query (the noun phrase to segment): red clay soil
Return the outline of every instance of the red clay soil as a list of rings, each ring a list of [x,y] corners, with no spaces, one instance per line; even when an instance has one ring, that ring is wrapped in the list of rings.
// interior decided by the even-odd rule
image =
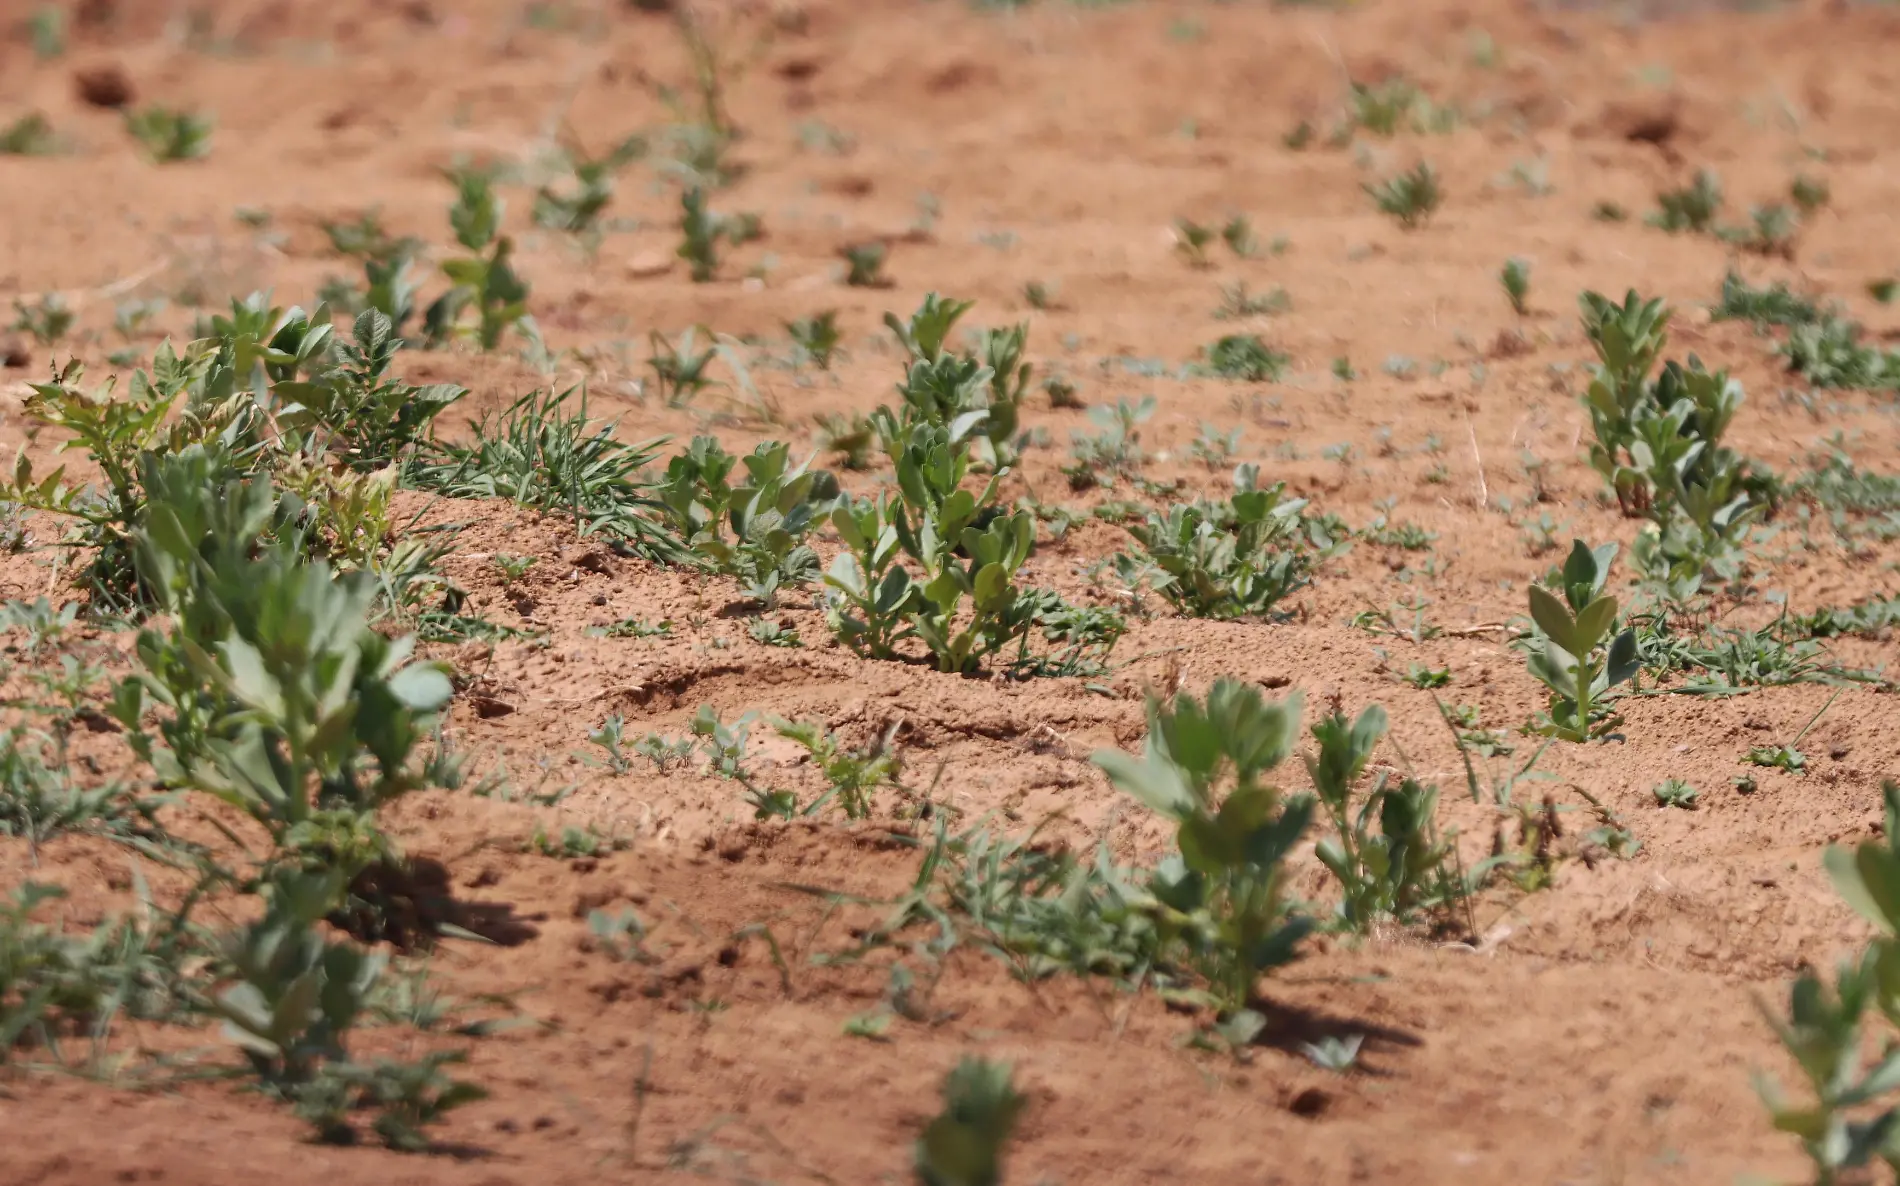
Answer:
[[[901,1182],[944,1073],[966,1052],[1008,1060],[1030,1102],[1008,1169],[1012,1183],[1714,1183],[1803,1173],[1799,1149],[1769,1128],[1750,1075],[1792,1071],[1758,1012],[1803,964],[1826,965],[1865,934],[1820,874],[1821,849],[1878,830],[1880,779],[1900,772],[1900,712],[1879,687],[1850,686],[1803,741],[1807,773],[1759,772],[1752,796],[1729,785],[1747,746],[1788,740],[1834,692],[1814,684],[1725,699],[1628,698],[1621,742],[1551,748],[1542,784],[1586,830],[1580,787],[1614,811],[1642,843],[1634,858],[1565,859],[1549,889],[1483,898],[1474,942],[1322,939],[1263,986],[1270,1027],[1246,1062],[1186,1045],[1193,1023],[1155,999],[1063,977],[1027,986],[973,946],[941,962],[905,945],[826,965],[878,911],[833,908],[793,884],[888,900],[909,886],[919,859],[887,815],[862,826],[753,823],[733,784],[690,772],[612,771],[578,760],[589,728],[619,712],[629,735],[681,732],[699,705],[822,720],[856,742],[896,724],[910,778],[971,821],[1156,860],[1169,836],[1086,761],[1096,747],[1139,745],[1144,688],[1231,675],[1388,709],[1404,756],[1444,790],[1440,821],[1481,857],[1499,817],[1464,794],[1464,772],[1430,695],[1397,679],[1413,663],[1451,671],[1443,697],[1507,731],[1544,705],[1501,625],[1552,560],[1526,543],[1539,516],[1592,542],[1633,537],[1583,456],[1581,289],[1665,295],[1678,309],[1671,348],[1731,368],[1750,393],[1729,443],[1777,470],[1804,468],[1834,443],[1869,471],[1893,471],[1899,438],[1888,397],[1803,390],[1745,323],[1708,320],[1725,267],[1841,300],[1881,338],[1900,324],[1864,287],[1900,267],[1900,10],[1835,3],[1642,19],[1641,6],[1390,0],[1346,6],[1181,3],[969,5],[948,0],[786,0],[720,17],[743,174],[714,204],[763,216],[764,241],[730,250],[715,283],[692,284],[675,258],[677,187],[651,162],[626,174],[597,255],[531,226],[532,170],[558,131],[594,151],[671,119],[657,92],[689,77],[671,21],[621,3],[80,3],[64,58],[36,61],[16,2],[0,58],[0,123],[41,110],[72,151],[0,160],[0,295],[69,294],[86,360],[189,333],[194,292],[216,304],[259,287],[304,304],[327,277],[349,273],[320,228],[368,210],[447,253],[445,165],[460,157],[521,163],[530,178],[503,187],[550,357],[407,352],[404,376],[472,387],[445,433],[533,388],[580,384],[626,439],[716,431],[733,451],[773,436],[810,448],[815,416],[887,401],[899,364],[879,320],[935,291],[977,300],[973,323],[1030,322],[1037,373],[1066,374],[1091,406],[1154,395],[1146,474],[1214,491],[1226,478],[1187,452],[1201,425],[1245,429],[1237,456],[1358,527],[1380,512],[1435,534],[1427,552],[1362,542],[1302,592],[1297,620],[1273,624],[1134,617],[1105,694],[1074,681],[982,682],[852,656],[801,596],[777,614],[806,645],[772,649],[749,638],[736,586],[605,554],[558,518],[403,496],[430,523],[462,524],[448,569],[495,621],[546,631],[543,641],[438,649],[477,681],[454,705],[451,734],[480,771],[507,769],[509,796],[427,791],[390,820],[406,852],[444,864],[469,922],[497,943],[444,942],[427,971],[450,997],[512,994],[516,1025],[462,1044],[490,1097],[451,1116],[435,1157],[312,1145],[297,1119],[232,1082],[167,1078],[159,1089],[18,1069],[0,1084],[0,1181],[223,1183]],[[783,321],[836,308],[847,337],[836,377],[754,368],[774,425],[729,391],[677,409],[643,391],[648,333],[696,326],[784,343]],[[1655,193],[1715,168],[1737,219],[1808,172],[1832,188],[1788,262],[1644,226]],[[1785,516],[1763,553],[1797,611],[1894,591],[1894,544],[1854,541]],[[101,841],[65,838],[37,850],[0,840],[0,870],[72,889],[58,917],[85,926],[130,903],[131,858]],[[208,159],[155,167],[74,80],[107,70],[145,102],[216,113]],[[1352,81],[1404,76],[1465,116],[1451,132],[1326,145]],[[1127,544],[1121,529],[1086,520],[1033,559],[1028,579],[1095,602],[1088,566]],[[1256,331],[1296,360],[1286,381],[1260,385],[1181,375],[1207,343]],[[1444,177],[1443,209],[1411,234],[1376,212],[1360,186],[1424,158]],[[1242,214],[1276,247],[1195,270],[1174,252],[1171,224]],[[1036,397],[1027,427],[1048,434],[1009,486],[1060,503],[1068,437],[1093,425]],[[935,988],[877,1041],[846,1035],[845,1022],[881,1006],[897,960]],[[657,964],[616,963],[591,945],[590,910],[637,910]],[[1356,613],[1422,597],[1442,635],[1419,643],[1352,628]],[[522,851],[531,832],[592,825],[628,847],[573,862]],[[237,1061],[211,1030],[120,1036],[200,1069]],[[58,597],[67,579],[38,551],[0,568],[0,594]],[[838,249],[873,238],[888,243],[890,288],[845,287]],[[1223,284],[1286,290],[1290,308],[1236,322],[1215,319]],[[1301,1044],[1359,1033],[1367,1042],[1352,1074],[1316,1068]],[[171,301],[129,344],[112,326],[115,303],[139,295]],[[1507,256],[1532,261],[1531,311],[1513,314],[1496,279]],[[11,413],[52,352],[26,342],[31,368],[0,372],[0,404]],[[812,784],[784,744],[755,739],[757,763],[781,783]],[[668,638],[598,638],[588,628],[627,617],[674,623]],[[1659,810],[1650,788],[1672,776],[1702,788],[1699,811]],[[120,740],[85,740],[100,778],[128,767]],[[524,581],[504,592],[492,554],[537,557]],[[1890,642],[1837,645],[1840,662],[1879,666]],[[1327,894],[1317,862],[1302,856],[1301,892]],[[1283,142],[1304,118],[1321,133],[1304,151]],[[383,1031],[390,1053],[443,1044]],[[1049,309],[1025,305],[1030,281],[1055,294]]]

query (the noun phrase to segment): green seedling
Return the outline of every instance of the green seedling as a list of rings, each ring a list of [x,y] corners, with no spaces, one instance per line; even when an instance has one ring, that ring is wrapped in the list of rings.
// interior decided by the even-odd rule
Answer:
[[[1371,198],[1379,211],[1394,218],[1403,230],[1416,230],[1423,226],[1438,208],[1443,197],[1437,172],[1429,163],[1422,162],[1411,170],[1375,183],[1366,183],[1362,187]]]
[[[1693,810],[1698,806],[1699,790],[1682,779],[1670,778],[1656,785],[1651,792],[1659,807]]]
[[[1225,335],[1206,348],[1203,372],[1225,379],[1248,382],[1272,382],[1281,380],[1292,356],[1273,350],[1259,335],[1251,334]]]
[[[799,648],[804,645],[795,627],[761,616],[748,620],[747,631],[749,637],[763,645],[790,649]]]
[[[659,494],[687,545],[719,572],[739,578],[745,595],[769,610],[775,606],[779,590],[809,583],[819,576],[819,558],[804,541],[840,501],[841,493],[836,479],[826,471],[809,469],[809,462],[793,466],[787,444],[768,441],[743,459],[743,474],[737,473],[738,460],[724,451],[713,437],[696,437],[687,451],[671,461]]]
[[[696,283],[709,282],[716,277],[718,266],[718,244],[721,237],[719,219],[706,207],[704,190],[694,186],[681,194],[681,217],[680,221],[681,243],[676,252],[677,257],[688,262],[690,278]]]
[[[841,468],[852,471],[862,471],[870,468],[873,452],[882,446],[876,428],[869,418],[861,414],[832,414],[820,414],[816,419],[818,430],[817,448],[822,452],[834,454]]]
[[[562,148],[562,164],[571,176],[571,185],[562,190],[544,184],[537,192],[533,210],[534,225],[572,234],[583,241],[590,251],[598,247],[601,233],[600,218],[613,198],[616,174],[645,155],[648,147],[645,136],[635,135],[627,138],[599,157],[589,157],[578,145],[568,144]]]
[[[1763,255],[1793,259],[1796,238],[1800,229],[1799,216],[1792,207],[1779,203],[1772,203],[1751,208],[1749,226],[1724,231],[1722,236],[1748,251]]]
[[[1630,213],[1621,204],[1608,200],[1600,200],[1592,205],[1591,217],[1600,222],[1617,223],[1627,221]]]
[[[1301,1046],[1302,1053],[1317,1067],[1342,1074],[1352,1069],[1355,1065],[1364,1041],[1364,1035],[1354,1034],[1343,1037],[1327,1036],[1314,1043],[1306,1043]]]
[[[1317,548],[1310,546],[1301,516],[1305,500],[1285,498],[1285,483],[1258,490],[1257,466],[1243,465],[1235,470],[1233,494],[1222,500],[1173,505],[1165,513],[1149,510],[1144,522],[1127,524],[1126,529],[1142,547],[1145,559],[1161,574],[1153,583],[1156,590],[1181,612],[1197,617],[1234,618],[1269,615],[1280,602],[1307,584],[1316,561],[1336,551],[1330,543]]]
[[[1233,463],[1233,459],[1239,448],[1244,429],[1239,426],[1225,432],[1210,424],[1202,423],[1195,439],[1188,446],[1188,454],[1211,470],[1225,468]]]
[[[1772,481],[1720,443],[1743,400],[1743,390],[1724,371],[1708,372],[1693,355],[1686,366],[1670,361],[1653,380],[1649,377],[1665,343],[1669,312],[1660,300],[1643,301],[1632,291],[1621,306],[1592,292],[1582,295],[1583,323],[1599,359],[1586,399],[1596,438],[1589,452],[1592,463],[1609,481],[1625,514],[1647,516],[1652,524],[1638,535],[1632,554],[1646,577],[1662,586],[1667,597],[1678,601],[1694,594],[1707,573],[1730,578],[1739,570],[1743,535],[1775,496]]]
[[[451,1110],[487,1096],[479,1086],[450,1079],[441,1068],[463,1060],[460,1051],[435,1052],[413,1063],[353,1061],[345,1048],[346,1035],[367,1015],[384,967],[384,957],[324,940],[316,926],[340,885],[333,876],[307,873],[280,876],[269,887],[265,917],[225,941],[224,962],[232,983],[212,1001],[215,1011],[225,1019],[227,1036],[239,1045],[266,1090],[294,1107],[324,1141],[353,1142],[352,1118],[366,1111],[376,1114],[371,1126],[387,1147],[417,1153],[432,1148],[423,1130]]]
[[[1056,308],[1055,288],[1041,281],[1030,281],[1025,283],[1022,293],[1024,301],[1030,308],[1040,311],[1046,311]]]
[[[612,914],[596,908],[586,916],[589,936],[594,948],[619,962],[649,964],[658,962],[658,958],[644,949],[648,928],[631,908]]]
[[[1194,222],[1185,218],[1177,218],[1174,225],[1175,251],[1191,268],[1204,269],[1213,266],[1208,251],[1219,235],[1216,228]]]
[[[1816,178],[1799,173],[1790,183],[1790,197],[1796,207],[1804,217],[1812,216],[1831,202],[1831,188],[1824,178]]]
[[[840,347],[842,336],[837,322],[838,310],[827,310],[816,315],[782,323],[798,352],[799,359],[828,372]]]
[[[649,341],[652,352],[647,361],[654,375],[656,392],[665,398],[668,408],[688,407],[697,396],[715,384],[710,374],[711,364],[720,354],[717,342],[699,349],[699,335],[705,331],[701,326],[688,326],[676,339],[670,341],[657,329],[650,332]]]
[[[894,283],[882,272],[888,253],[887,245],[880,241],[870,241],[845,246],[839,250],[847,265],[845,282],[849,287],[886,288]]]
[[[195,112],[150,106],[134,112],[129,110],[123,118],[127,131],[141,146],[152,161],[159,163],[172,163],[202,158],[210,152],[213,123],[210,117]]]
[[[1505,264],[1500,274],[1501,283],[1514,312],[1520,316],[1528,315],[1527,301],[1530,277],[1530,262],[1520,257],[1512,257]]]
[[[1244,280],[1221,289],[1221,303],[1214,313],[1215,320],[1238,320],[1281,313],[1291,308],[1291,299],[1284,289],[1277,286],[1264,294],[1256,295],[1250,293]]]
[[[1894,1164],[1894,1134],[1900,1121],[1895,1092],[1900,1086],[1900,1050],[1891,1037],[1900,993],[1900,900],[1893,888],[1900,883],[1900,783],[1883,783],[1885,827],[1881,840],[1865,840],[1853,849],[1830,846],[1822,861],[1839,895],[1876,930],[1858,955],[1839,962],[1830,987],[1815,970],[1803,970],[1793,984],[1785,1017],[1759,1001],[1759,1007],[1806,1080],[1811,1101],[1792,1102],[1774,1077],[1758,1072],[1755,1085],[1778,1130],[1798,1137],[1815,1170],[1815,1181],[1829,1186],[1866,1179],[1863,1170],[1877,1162]],[[1887,1032],[1873,1066],[1867,1066],[1868,1026],[1884,1018]]]
[[[638,618],[625,618],[601,627],[591,628],[588,633],[600,637],[625,638],[663,638],[672,636],[674,626],[670,620],[662,620],[657,623]]]
[[[1349,138],[1353,129],[1358,128],[1382,137],[1391,137],[1405,131],[1444,133],[1456,126],[1459,117],[1454,109],[1436,104],[1412,82],[1400,76],[1375,84],[1352,83],[1348,102],[1347,123],[1340,129],[1339,138]]]
[[[1892,303],[1896,296],[1900,294],[1900,279],[1889,277],[1885,277],[1868,282],[1866,287],[1869,294],[1875,301],[1883,305]]]
[[[628,773],[633,767],[632,757],[624,750],[625,736],[625,720],[619,713],[608,716],[601,725],[587,734],[587,741],[603,752],[605,758],[595,759],[590,755],[584,757],[591,762],[598,762],[617,774]]]
[[[544,856],[564,860],[596,858],[604,854],[622,850],[628,847],[628,842],[619,836],[604,834],[590,823],[584,828],[569,825],[562,828],[558,837],[549,834],[543,826],[538,825],[525,843],[524,850]]]
[[[1552,692],[1548,713],[1533,724],[1535,730],[1549,737],[1583,743],[1614,728],[1618,720],[1607,706],[1609,689],[1632,678],[1637,668],[1635,637],[1631,629],[1617,630],[1617,598],[1603,592],[1617,548],[1613,543],[1593,550],[1579,539],[1551,587],[1532,585],[1528,591],[1531,617],[1543,634],[1542,643],[1530,652],[1529,672]]]
[[[1260,246],[1255,236],[1249,219],[1244,215],[1236,215],[1231,217],[1223,226],[1220,233],[1222,239],[1235,256],[1244,259],[1252,258],[1260,254]]]
[[[48,156],[60,151],[60,142],[49,121],[36,111],[20,117],[0,131],[0,155],[25,156]]]
[[[392,640],[368,626],[375,579],[364,571],[335,576],[323,562],[304,562],[292,532],[273,542],[264,535],[288,508],[266,481],[220,482],[217,457],[196,446],[146,463],[143,482],[151,495],[134,546],[141,581],[173,621],[167,630],[147,626],[138,640],[141,673],[122,681],[111,708],[139,756],[153,765],[162,783],[204,791],[251,816],[276,845],[264,868],[327,869],[340,875],[339,889],[367,869],[395,859],[395,849],[375,826],[379,809],[423,785],[410,754],[451,694],[445,664],[408,661],[414,640]],[[145,731],[148,705],[160,714],[157,736]]]
[[[943,1086],[944,1110],[926,1126],[916,1145],[914,1157],[917,1180],[923,1186],[1000,1186],[1003,1180],[1004,1152],[1028,1101],[1013,1089],[1009,1066],[966,1057],[946,1078]]]
[[[1319,841],[1315,853],[1341,885],[1340,920],[1349,928],[1364,933],[1382,919],[1406,921],[1420,909],[1447,901],[1445,864],[1451,856],[1450,844],[1439,839],[1433,822],[1438,790],[1406,777],[1395,789],[1382,772],[1357,810],[1353,809],[1354,790],[1387,724],[1385,712],[1377,706],[1368,707],[1356,721],[1349,721],[1337,703],[1310,730],[1318,748],[1304,759],[1320,804],[1333,824],[1334,834]]]
[[[1777,769],[1794,774],[1806,773],[1806,755],[1796,747],[1845,689],[1837,690],[1810,718],[1794,738],[1785,744],[1751,747],[1743,758],[1747,763],[1760,767]]]
[[[1287,796],[1264,777],[1290,753],[1298,733],[1301,702],[1297,694],[1278,704],[1265,703],[1256,685],[1221,678],[1201,701],[1184,693],[1168,701],[1149,699],[1147,737],[1141,757],[1116,750],[1098,751],[1092,758],[1116,786],[1177,825],[1178,854],[1165,859],[1148,882],[1164,944],[1204,977],[1226,1037],[1238,1048],[1257,1034],[1265,1019],[1250,1008],[1258,977],[1295,959],[1311,923],[1293,908],[1285,863],[1309,825],[1315,802],[1309,796]]]
[[[1404,682],[1417,689],[1424,690],[1433,690],[1448,687],[1451,682],[1451,674],[1449,668],[1434,669],[1420,663],[1411,663],[1403,677]]]
[[[1719,177],[1712,170],[1698,170],[1689,186],[1676,190],[1662,192],[1657,195],[1659,210],[1647,219],[1650,225],[1670,233],[1690,232],[1697,233],[1713,233],[1724,199]]]
[[[585,399],[573,403],[574,390],[560,392],[530,392],[497,416],[485,416],[476,424],[473,442],[466,444],[431,443],[404,471],[406,484],[453,498],[504,498],[531,509],[572,515],[579,533],[611,538],[656,561],[679,563],[690,554],[678,536],[655,517],[664,510],[644,469],[655,458],[660,441],[631,445],[616,439],[614,422],[596,423],[588,416]]]
[[[1732,270],[1725,274],[1719,301],[1710,310],[1713,320],[1747,319],[1759,332],[1772,326],[1791,327],[1822,323],[1827,315],[1815,302],[1794,292],[1785,283],[1777,282],[1763,288],[1754,288],[1740,275]]]
[[[50,4],[37,6],[26,20],[27,30],[35,57],[41,61],[49,61],[61,57],[66,49],[65,15],[61,8]]]
[[[373,208],[362,211],[354,222],[325,222],[321,224],[332,247],[339,255],[370,261],[386,263],[401,259],[412,259],[421,254],[425,244],[413,236],[392,236],[383,225],[379,211]]]
[[[522,557],[499,553],[490,556],[490,562],[500,576],[504,587],[510,586],[526,575],[534,566],[537,561],[535,557]]]
[[[485,352],[495,350],[510,327],[533,341],[539,337],[526,308],[530,287],[513,268],[514,240],[498,232],[505,204],[494,192],[491,175],[477,170],[460,170],[446,174],[457,184],[457,197],[449,213],[458,243],[471,254],[442,261],[441,270],[453,285],[424,311],[424,326],[430,344],[441,344],[457,337],[472,337]],[[473,330],[459,327],[462,314],[472,307],[478,316]]]
[[[1102,430],[1095,434],[1071,432],[1072,464],[1061,468],[1073,490],[1112,486],[1117,477],[1134,477],[1146,460],[1141,445],[1141,425],[1151,418],[1156,406],[1154,398],[1148,395],[1136,404],[1120,398],[1113,407],[1099,406],[1089,410],[1088,418]]]
[[[650,761],[657,772],[664,773],[671,769],[682,767],[691,761],[698,747],[694,737],[668,738],[656,733],[649,733],[635,742],[632,748],[633,753]]]
[[[16,331],[26,333],[42,346],[49,346],[57,343],[70,332],[76,320],[76,315],[60,293],[46,293],[30,305],[16,297],[14,302],[16,317],[12,328]]]
[[[847,818],[855,820],[869,818],[873,793],[880,787],[897,782],[902,767],[891,746],[895,736],[895,725],[869,747],[862,750],[847,748],[837,736],[815,721],[789,721],[774,717],[767,720],[780,736],[802,747],[827,784],[827,791],[803,809],[802,814],[813,815],[834,802]]]

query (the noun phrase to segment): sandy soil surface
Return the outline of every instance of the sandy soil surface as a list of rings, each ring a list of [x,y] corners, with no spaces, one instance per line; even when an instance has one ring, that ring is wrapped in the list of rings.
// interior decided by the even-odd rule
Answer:
[[[1231,675],[1388,710],[1404,757],[1444,791],[1439,821],[1481,858],[1501,815],[1464,795],[1464,769],[1431,696],[1398,678],[1414,663],[1451,673],[1439,696],[1507,732],[1544,705],[1504,629],[1554,557],[1532,546],[1542,516],[1559,540],[1632,538],[1583,455],[1586,362],[1575,294],[1636,288],[1678,307],[1671,348],[1732,369],[1750,395],[1729,443],[1778,471],[1797,474],[1837,447],[1867,471],[1893,471],[1899,438],[1889,396],[1806,390],[1746,323],[1709,320],[1725,269],[1841,300],[1881,339],[1900,324],[1865,288],[1899,267],[1898,12],[1830,2],[1761,13],[1443,0],[1350,5],[789,0],[720,17],[741,174],[714,203],[761,216],[764,239],[730,250],[714,283],[694,284],[674,256],[677,187],[655,160],[625,173],[596,253],[530,224],[533,167],[559,135],[594,150],[673,121],[660,90],[689,76],[670,18],[620,3],[79,3],[60,58],[37,59],[15,2],[0,56],[0,122],[42,111],[71,151],[0,159],[0,295],[69,294],[78,335],[0,374],[0,437],[21,444],[24,384],[69,350],[92,362],[190,330],[189,301],[269,288],[286,304],[351,271],[321,227],[377,208],[390,230],[448,250],[446,165],[461,158],[523,165],[504,192],[547,353],[407,352],[404,376],[470,386],[445,436],[533,388],[578,385],[627,440],[715,431],[734,452],[770,437],[812,447],[816,417],[887,402],[900,362],[879,320],[935,291],[975,300],[973,324],[1029,322],[1036,373],[1066,376],[1090,407],[1153,396],[1144,474],[1203,492],[1226,480],[1188,450],[1204,425],[1243,430],[1235,456],[1358,528],[1380,515],[1426,532],[1420,551],[1366,540],[1325,566],[1284,623],[1182,619],[1151,598],[1101,680],[978,681],[851,655],[802,595],[774,615],[805,641],[787,650],[753,640],[734,584],[605,554],[559,517],[403,495],[425,524],[460,524],[449,570],[484,614],[539,638],[436,650],[470,676],[450,731],[479,771],[507,771],[508,794],[426,791],[389,821],[406,853],[440,862],[493,943],[443,942],[426,960],[432,984],[465,1003],[505,993],[512,1025],[464,1044],[489,1098],[452,1115],[436,1157],[310,1144],[295,1117],[231,1083],[167,1076],[156,1089],[23,1069],[0,1082],[0,1181],[510,1183],[702,1179],[777,1183],[902,1181],[945,1072],[966,1052],[1010,1061],[1029,1104],[1008,1172],[1014,1183],[1713,1183],[1804,1172],[1794,1140],[1771,1131],[1750,1074],[1791,1069],[1759,1011],[1803,964],[1825,965],[1866,933],[1825,881],[1821,849],[1878,830],[1881,778],[1900,772],[1900,718],[1883,686],[1849,685],[1803,740],[1807,772],[1759,771],[1752,796],[1730,785],[1748,746],[1790,738],[1836,691],[1810,684],[1727,698],[1630,697],[1620,742],[1552,746],[1520,795],[1555,797],[1582,833],[1593,795],[1642,842],[1632,858],[1562,859],[1548,889],[1481,894],[1471,935],[1324,936],[1262,987],[1270,1025],[1245,1061],[1188,1046],[1193,1023],[1156,999],[1066,977],[1026,984],[973,941],[939,957],[918,931],[851,961],[834,960],[915,878],[924,834],[894,795],[867,824],[754,822],[733,783],[689,770],[614,772],[582,760],[588,731],[617,712],[630,735],[682,733],[700,705],[822,721],[858,743],[894,727],[908,775],[967,823],[1154,861],[1170,835],[1087,762],[1097,747],[1140,743],[1144,688]],[[643,394],[649,335],[700,326],[785,347],[783,322],[835,308],[845,334],[833,373],[753,368],[769,420],[735,388],[680,409]],[[1656,192],[1717,169],[1734,219],[1808,173],[1832,189],[1785,260],[1643,225]],[[1761,586],[1802,611],[1894,591],[1895,544],[1805,527],[1786,511]],[[130,902],[130,858],[104,841],[73,836],[36,848],[0,839],[0,879],[68,886],[60,916],[84,926]],[[216,113],[208,158],[155,167],[74,79],[106,69],[147,101]],[[1327,144],[1354,81],[1406,77],[1461,117],[1452,129]],[[1051,443],[1029,451],[1009,490],[1083,508],[1129,489],[1071,495],[1058,469],[1089,415],[1035,397],[1025,423]],[[1090,568],[1128,542],[1119,527],[1085,518],[1031,560],[1028,576],[1088,604],[1107,597]],[[1183,373],[1210,341],[1256,331],[1294,359],[1283,381],[1250,385]],[[1444,207],[1415,233],[1374,211],[1361,184],[1424,159],[1443,175]],[[1263,250],[1186,265],[1170,227],[1247,215]],[[656,963],[618,963],[594,948],[586,919],[594,909],[638,911]],[[869,1041],[844,1027],[883,1003],[897,963],[930,985],[925,1006]],[[234,1061],[210,1031],[119,1035],[187,1066]],[[622,845],[578,860],[522,851],[530,834],[591,827]],[[6,597],[61,596],[63,577],[40,552],[5,561]],[[1422,599],[1436,638],[1373,636],[1354,616]],[[889,288],[846,287],[840,248],[887,242]],[[1319,1069],[1304,1043],[1364,1034],[1353,1073]],[[816,777],[758,730],[758,767],[808,790]],[[1221,287],[1241,282],[1285,307],[1220,321]],[[1514,314],[1497,281],[1507,256],[1532,262],[1529,310]],[[1673,776],[1703,789],[1700,810],[1660,810],[1650,788]],[[129,337],[113,329],[114,306],[138,296],[170,303]],[[597,627],[626,618],[673,623],[667,637],[602,638]],[[1890,641],[1835,642],[1840,663],[1879,667]],[[130,763],[115,737],[87,739],[102,777]],[[499,552],[539,561],[509,590],[488,558]],[[1299,859],[1302,893],[1329,892],[1310,850]],[[1755,623],[1774,613],[1764,596],[1734,612]],[[1303,150],[1285,139],[1305,119],[1320,132]]]

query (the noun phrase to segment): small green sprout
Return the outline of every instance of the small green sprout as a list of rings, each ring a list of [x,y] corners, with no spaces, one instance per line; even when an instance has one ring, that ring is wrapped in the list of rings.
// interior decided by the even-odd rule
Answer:
[[[1402,229],[1409,231],[1422,227],[1439,207],[1443,196],[1437,171],[1428,162],[1422,162],[1413,169],[1375,183],[1367,183],[1362,186],[1380,211],[1396,219]]]
[[[1500,274],[1500,279],[1513,311],[1521,317],[1528,313],[1527,301],[1531,268],[1529,261],[1521,257],[1511,257],[1505,264]]]
[[[892,286],[892,281],[881,272],[889,251],[883,242],[874,240],[845,246],[839,250],[847,265],[846,284],[851,287],[886,288]]]
[[[1659,807],[1687,810],[1694,810],[1698,804],[1699,790],[1684,780],[1673,778],[1665,780],[1654,787],[1652,793]]]
[[[209,153],[213,121],[208,117],[195,112],[151,106],[138,111],[125,113],[125,126],[134,139],[138,141],[153,161],[160,163],[178,162],[202,158]]]

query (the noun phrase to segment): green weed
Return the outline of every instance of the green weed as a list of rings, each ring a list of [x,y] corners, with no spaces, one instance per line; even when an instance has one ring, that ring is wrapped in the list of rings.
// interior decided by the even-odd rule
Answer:
[[[127,111],[123,120],[127,131],[140,145],[153,162],[172,163],[202,158],[210,152],[213,122],[210,117],[191,111],[170,109],[159,106],[150,106],[136,111]]]
[[[1371,198],[1379,211],[1395,219],[1403,230],[1416,230],[1423,226],[1440,206],[1443,196],[1438,173],[1429,163],[1422,162],[1411,170],[1374,183],[1366,183],[1362,187]]]

